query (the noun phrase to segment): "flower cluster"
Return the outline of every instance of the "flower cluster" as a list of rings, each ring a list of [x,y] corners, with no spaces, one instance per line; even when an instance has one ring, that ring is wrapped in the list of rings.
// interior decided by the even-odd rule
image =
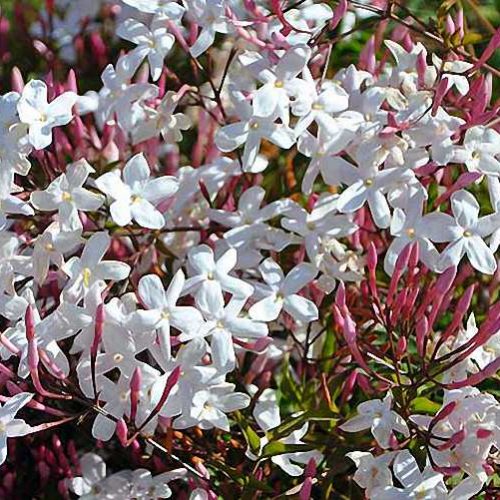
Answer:
[[[0,95],[0,274],[1,278],[0,399],[1,462],[7,461],[7,437],[28,436],[43,489],[52,476],[62,497],[103,498],[232,498],[235,491],[270,498],[278,494],[343,498],[356,488],[370,498],[470,499],[481,492],[493,499],[498,492],[499,407],[493,382],[500,367],[500,316],[497,253],[500,242],[500,104],[493,100],[495,70],[486,64],[500,42],[498,29],[479,57],[469,54],[464,13],[448,5],[435,26],[422,31],[422,21],[394,2],[341,2],[225,0],[56,0],[37,12],[36,21],[25,14],[26,36],[49,74],[26,80],[18,67],[9,75],[13,90]],[[379,28],[360,53],[358,64],[339,65],[334,59],[336,47],[353,35],[356,19],[366,9]],[[87,432],[66,448],[62,443],[64,429],[78,425]],[[442,51],[412,39],[414,30],[442,44]],[[4,473],[2,494],[12,494],[16,473]],[[56,428],[61,432],[49,448],[35,446]],[[108,477],[102,453],[114,465]],[[29,424],[15,416],[21,410]]]

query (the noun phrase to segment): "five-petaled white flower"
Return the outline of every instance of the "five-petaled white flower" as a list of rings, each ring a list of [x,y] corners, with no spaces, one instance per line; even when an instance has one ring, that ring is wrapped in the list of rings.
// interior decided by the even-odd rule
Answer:
[[[74,231],[82,229],[82,224],[79,216],[78,211],[95,211],[104,203],[104,196],[95,193],[83,188],[89,174],[94,172],[94,169],[89,165],[87,161],[82,159],[68,166],[65,173],[58,177],[43,191],[34,191],[31,196],[31,202],[36,209],[44,211],[58,211],[60,227],[64,231]]]
[[[20,120],[29,126],[29,140],[33,147],[38,150],[43,149],[50,145],[52,141],[52,128],[68,124],[73,119],[72,108],[75,104],[78,96],[72,92],[66,92],[58,96],[48,104],[48,91],[47,86],[43,81],[37,80],[31,80],[25,87],[19,100],[17,106]]]
[[[155,208],[154,204],[173,195],[178,190],[178,182],[174,177],[166,176],[150,179],[151,172],[145,157],[142,153],[133,157],[128,161],[123,170],[123,181],[120,177],[119,171],[108,172],[97,179],[96,184],[99,189],[114,200],[110,207],[111,216],[118,225],[123,226],[130,224],[134,219],[140,226],[151,229],[161,229],[164,225],[164,216]]]
[[[353,417],[339,427],[346,432],[358,432],[367,429],[371,429],[371,432],[377,442],[382,448],[386,449],[390,447],[391,435],[392,437],[394,430],[409,438],[409,430],[407,425],[403,418],[392,409],[392,396],[390,393],[382,400],[376,399],[365,401],[358,405],[358,415]]]

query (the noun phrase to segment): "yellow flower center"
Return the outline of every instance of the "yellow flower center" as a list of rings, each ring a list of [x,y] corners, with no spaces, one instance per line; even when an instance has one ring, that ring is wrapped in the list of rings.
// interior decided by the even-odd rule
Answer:
[[[62,193],[62,197],[61,195],[63,201],[68,202],[72,201],[72,198],[71,193],[65,191],[65,192]]]
[[[82,270],[83,282],[85,287],[89,287],[90,283],[90,282],[92,271],[90,270],[91,269],[87,267]]]

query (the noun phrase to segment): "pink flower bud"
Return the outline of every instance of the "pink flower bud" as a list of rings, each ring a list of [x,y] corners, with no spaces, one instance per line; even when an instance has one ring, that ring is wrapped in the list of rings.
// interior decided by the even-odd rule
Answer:
[[[127,447],[128,445],[128,429],[126,424],[124,420],[120,419],[116,424],[116,435],[120,443],[123,447]]]

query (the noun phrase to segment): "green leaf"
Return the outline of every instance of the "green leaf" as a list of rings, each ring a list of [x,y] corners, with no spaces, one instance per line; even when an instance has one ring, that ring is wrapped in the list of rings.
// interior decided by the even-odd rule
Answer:
[[[305,411],[300,414],[299,415],[287,418],[282,424],[270,430],[266,433],[270,442],[282,439],[301,427],[307,422],[312,421],[326,420],[331,422],[337,419],[338,415],[327,408],[323,410],[313,410]]]
[[[242,431],[248,445],[253,454],[258,454],[260,450],[260,439],[257,433],[245,419],[241,413],[238,411],[233,414],[236,420]]]
[[[433,415],[437,413],[441,407],[441,405],[432,401],[425,397],[417,397],[412,401],[410,406],[412,410],[418,413],[422,413],[429,414]]]
[[[467,32],[469,33],[465,34],[462,43],[464,45],[470,45],[479,43],[483,41],[483,37],[479,33],[471,32]]]
[[[268,458],[288,453],[293,453],[310,451],[314,449],[314,447],[310,445],[306,444],[287,444],[277,441],[279,442],[273,442],[266,445],[263,450],[262,458]]]

